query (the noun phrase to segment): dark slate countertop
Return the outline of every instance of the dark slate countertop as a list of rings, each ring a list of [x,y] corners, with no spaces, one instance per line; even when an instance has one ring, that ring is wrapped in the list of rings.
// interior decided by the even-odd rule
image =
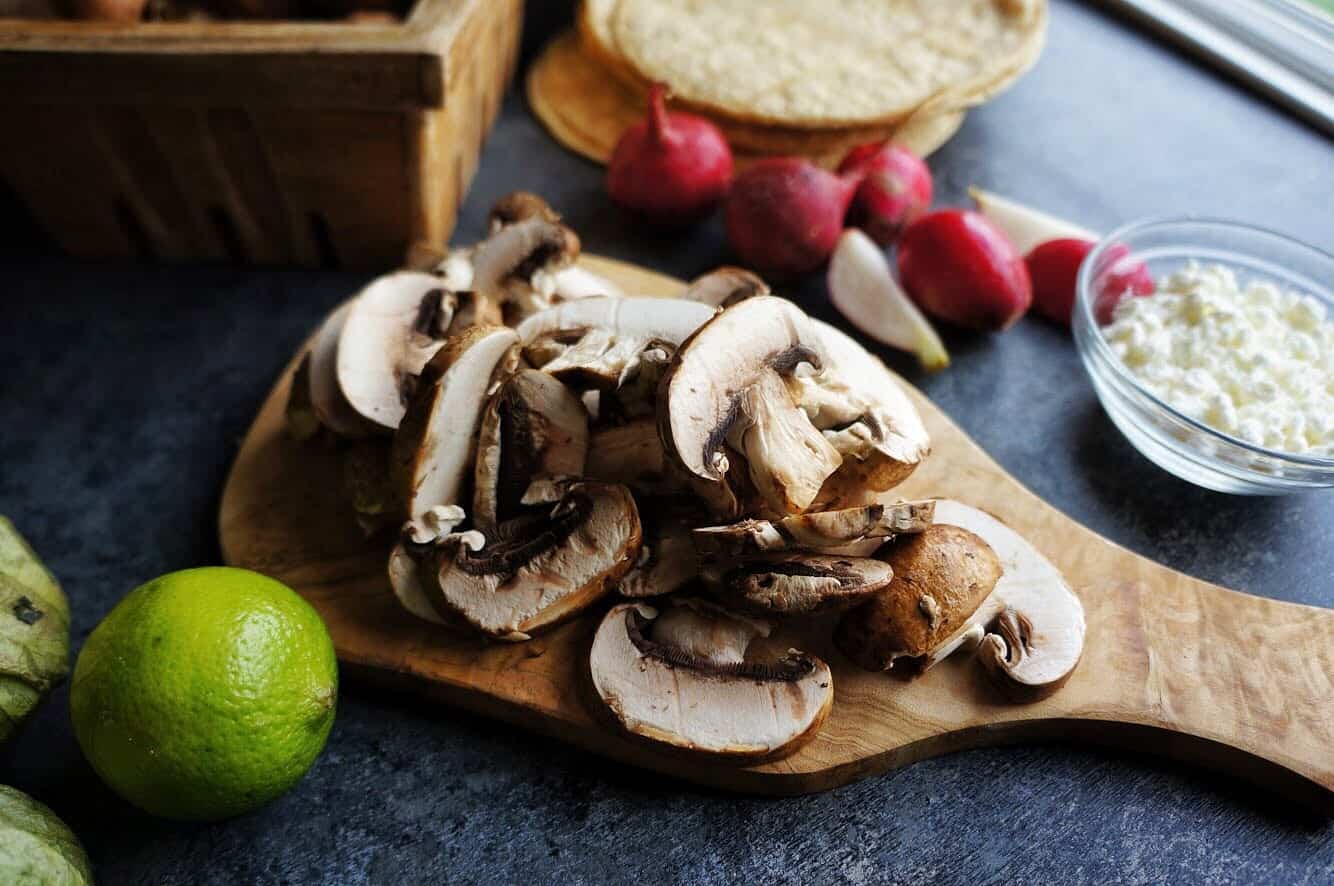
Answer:
[[[823,794],[784,800],[737,798],[661,779],[459,711],[349,684],[326,752],[295,790],[256,814],[213,825],[170,824],[138,814],[99,784],[72,737],[63,687],[0,758],[0,777],[52,805],[83,838],[103,883],[695,882],[1334,882],[1334,828],[1217,774],[1134,754],[1058,744],[972,751],[932,760]],[[367,277],[349,273],[85,264],[31,251],[2,256],[6,282],[0,310],[0,509],[14,519],[60,576],[73,602],[76,650],[100,618],[134,585],[168,570],[218,561],[215,512],[226,470],[250,421],[284,362],[326,311]],[[941,202],[958,202],[973,182],[1102,229],[1145,215],[1189,212],[1247,219],[1329,247],[1334,241],[1329,189],[1334,160],[1330,142],[1203,69],[1082,4],[1055,1],[1048,49],[1034,73],[969,119],[957,138],[931,158]],[[1273,598],[1334,607],[1334,493],[1248,500],[1201,491],[1172,478],[1141,458],[1103,416],[1065,332],[1033,319],[996,338],[948,336],[956,365],[938,377],[922,378],[907,359],[887,355],[1010,472],[1065,512],[1118,543],[1195,576]],[[654,238],[635,231],[606,206],[599,169],[559,148],[511,94],[460,220],[459,238],[476,239],[492,199],[517,187],[540,191],[565,213],[589,249],[688,277],[729,258],[716,220],[683,237]],[[819,316],[831,317],[818,280],[787,291]]]

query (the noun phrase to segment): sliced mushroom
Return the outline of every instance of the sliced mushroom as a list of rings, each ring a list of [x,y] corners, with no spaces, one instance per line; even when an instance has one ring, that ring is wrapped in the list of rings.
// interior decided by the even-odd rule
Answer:
[[[559,222],[561,218],[545,199],[536,194],[526,191],[514,191],[498,199],[493,205],[488,216],[488,230],[493,235],[508,226],[532,218],[538,218],[553,223]]]
[[[749,271],[734,267],[724,266],[695,278],[680,297],[689,301],[699,302],[717,308],[726,308],[748,298],[770,294],[770,289],[763,279]]]
[[[417,617],[437,624],[460,625],[459,619],[448,619],[441,615],[425,593],[421,578],[420,562],[429,546],[451,539],[455,527],[465,520],[465,512],[459,506],[437,506],[429,509],[403,526],[401,539],[391,552],[388,564],[388,578],[395,596],[407,611]],[[479,533],[459,533],[457,543],[480,549],[484,541]]]
[[[843,459],[839,469],[829,480],[818,498],[821,506],[828,508],[866,503],[902,482],[930,452],[930,440],[919,414],[900,384],[884,365],[845,333],[816,319],[812,323],[822,340],[829,360],[823,373],[796,373],[789,379],[795,397]]]
[[[624,294],[620,287],[608,279],[576,264],[558,270],[554,274],[552,298],[556,302],[580,299],[598,296],[608,296],[619,297]]]
[[[655,419],[636,419],[626,424],[595,428],[591,434],[586,471],[591,478],[625,484],[641,495],[671,496],[688,492],[705,508],[709,516],[701,520],[734,519],[739,515],[741,507],[735,492],[727,482],[715,483],[689,475],[665,458]]]
[[[1086,628],[1083,606],[1058,569],[1023,537],[989,514],[955,501],[942,500],[937,503],[936,522],[961,526],[984,538],[997,555],[1004,571],[993,593],[1000,605],[999,617],[986,623],[993,629],[982,639],[976,655],[982,666],[1007,696],[1016,701],[1031,701],[1049,695],[1066,683],[1082,657]]]
[[[472,477],[477,433],[486,401],[514,370],[519,359],[518,337],[511,329],[494,326],[475,326],[450,339],[424,370],[394,441],[392,459],[395,484],[409,519],[434,506],[459,504]]]
[[[603,595],[634,563],[642,537],[634,499],[625,487],[588,481],[571,483],[556,505],[504,521],[479,551],[460,541],[432,546],[422,564],[423,588],[442,616],[454,616],[490,637],[518,641],[577,612]]]
[[[664,298],[626,298],[611,296],[596,296],[562,303],[525,319],[517,328],[528,358],[536,366],[577,386],[612,390],[624,384],[646,360],[665,364],[678,345],[714,315],[715,310],[705,305]]]
[[[817,373],[826,361],[823,342],[804,313],[791,302],[766,295],[741,301],[709,321],[680,347],[659,389],[659,428],[668,455],[690,474],[719,483],[731,467],[723,446],[726,442],[744,457],[751,481],[768,508],[778,513],[798,513],[809,507],[825,481],[843,460],[794,400],[785,381],[801,364],[809,364]]]
[[[377,426],[365,419],[352,408],[339,386],[337,371],[337,357],[340,338],[353,303],[347,302],[328,316],[318,331],[310,352],[309,391],[311,406],[320,423],[339,436],[352,438],[366,436],[374,432]]]
[[[519,319],[548,306],[555,288],[554,274],[577,260],[580,249],[578,237],[566,226],[539,216],[530,216],[500,229],[476,246],[472,257],[473,289],[494,298],[505,307],[507,321]]]
[[[753,622],[719,613],[676,606],[661,612],[640,602],[614,606],[603,620],[594,638],[589,660],[592,685],[616,724],[630,736],[681,750],[742,762],[753,762],[787,756],[816,734],[833,703],[833,681],[827,664],[813,656],[793,650],[776,661],[745,660],[750,642],[760,631]]]
[[[890,565],[877,559],[823,555],[806,552],[753,556],[719,566],[706,564],[703,573],[706,583],[729,605],[751,612],[766,614],[811,613],[846,607],[880,591],[890,584],[893,574]]]
[[[729,525],[698,527],[692,533],[701,552],[714,557],[745,556],[761,552],[795,550],[831,551],[856,556],[869,556],[889,538],[898,534],[923,532],[931,524],[935,505],[933,500],[869,504],[851,508],[794,515],[776,520],[750,519]]]
[[[633,598],[657,596],[673,593],[699,578],[701,562],[691,538],[691,526],[701,518],[701,509],[697,502],[675,498],[639,499],[643,540],[640,552],[634,566],[617,584],[620,595]]]
[[[588,416],[579,399],[557,379],[538,370],[523,370],[510,377],[490,399],[481,422],[474,474],[473,521],[482,532],[492,533],[499,521],[517,514],[530,482],[539,476],[582,476],[588,449]]]
[[[868,670],[893,670],[904,673],[919,672],[944,656],[934,653],[968,623],[999,583],[1004,567],[985,540],[967,529],[941,523],[938,506],[937,522],[921,533],[902,537],[881,554],[893,569],[893,582],[861,606],[844,615],[835,633],[835,643],[849,657]]]
[[[445,342],[456,306],[455,298],[434,275],[412,271],[401,271],[377,278],[353,300],[337,342],[336,373],[339,388],[354,412],[384,431],[393,431],[401,422],[410,393],[410,383]]]

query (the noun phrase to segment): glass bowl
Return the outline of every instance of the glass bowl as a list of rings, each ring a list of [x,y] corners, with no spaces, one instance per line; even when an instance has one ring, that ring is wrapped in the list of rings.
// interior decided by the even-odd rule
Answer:
[[[1072,324],[1077,349],[1107,415],[1133,445],[1150,460],[1180,478],[1204,488],[1234,494],[1269,495],[1334,486],[1334,457],[1283,452],[1259,446],[1222,432],[1180,412],[1147,390],[1114,353],[1095,320],[1096,292],[1126,250],[1145,263],[1155,281],[1175,271],[1192,259],[1204,264],[1221,264],[1233,269],[1242,285],[1259,278],[1318,298],[1334,318],[1334,255],[1269,230],[1216,219],[1182,217],[1151,219],[1124,226],[1101,241],[1080,266]]]

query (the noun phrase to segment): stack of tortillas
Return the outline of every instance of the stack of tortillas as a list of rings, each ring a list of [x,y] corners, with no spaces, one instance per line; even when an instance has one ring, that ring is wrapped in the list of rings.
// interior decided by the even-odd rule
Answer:
[[[1011,83],[1035,62],[1044,43],[1046,0],[609,0],[583,0],[577,32],[558,36],[529,70],[527,88],[530,105],[559,141],[585,156],[606,163],[623,129],[644,117],[647,87],[655,81],[669,85],[673,106],[707,115],[721,127],[742,164],[756,156],[799,153],[833,164],[854,144],[893,137],[924,156],[942,144],[960,127],[965,109],[984,102]]]

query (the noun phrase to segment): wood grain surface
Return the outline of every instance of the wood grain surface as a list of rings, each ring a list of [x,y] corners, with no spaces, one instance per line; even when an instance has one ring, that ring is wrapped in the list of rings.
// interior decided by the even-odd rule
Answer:
[[[833,668],[836,699],[831,717],[813,741],[789,758],[747,768],[677,758],[626,740],[603,724],[586,701],[586,656],[602,608],[525,644],[489,645],[414,619],[398,606],[384,579],[387,544],[363,540],[340,491],[336,454],[293,442],[283,431],[283,413],[294,359],[267,398],[236,459],[222,497],[218,526],[225,562],[267,573],[298,589],[324,616],[347,675],[414,689],[424,698],[461,706],[565,740],[594,752],[714,787],[772,795],[819,791],[924,758],[965,748],[1023,741],[1079,740],[1157,754],[1227,772],[1326,813],[1334,808],[1334,611],[1268,600],[1191,579],[1108,542],[1039,499],[1006,473],[921,394],[908,387],[933,437],[933,454],[899,490],[905,497],[948,496],[990,511],[1025,536],[1062,569],[1085,605],[1089,629],[1083,659],[1066,687],[1043,702],[1009,705],[986,683],[974,661],[951,659],[912,683],[858,669],[832,647],[828,621],[783,627],[792,644],[825,658]],[[587,258],[584,263],[638,294],[670,294],[682,284],[669,278],[603,259]]]

